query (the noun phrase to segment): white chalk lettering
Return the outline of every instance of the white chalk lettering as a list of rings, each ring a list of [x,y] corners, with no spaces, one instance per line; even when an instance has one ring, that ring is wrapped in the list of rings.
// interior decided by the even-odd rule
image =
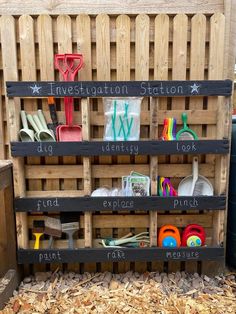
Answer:
[[[125,254],[122,250],[116,249],[118,250],[114,250],[107,253],[107,259],[110,260],[124,260],[125,258]]]
[[[50,263],[55,262],[60,262],[62,260],[61,257],[60,252],[58,251],[51,253],[48,252],[44,253],[39,253],[39,258],[38,256],[39,263],[46,262]]]
[[[92,96],[94,97],[102,95],[128,95],[128,86],[124,84],[123,84],[108,86],[105,82],[100,84],[99,86],[89,86],[83,85],[82,81],[77,83],[79,84],[68,85],[64,85],[56,86],[56,83],[49,83],[50,89],[50,95],[60,96],[71,95],[76,95],[84,97],[93,95]]]
[[[167,251],[166,254],[166,258],[170,260],[172,259],[177,260],[183,259],[181,260],[188,259],[199,259],[200,257],[200,255],[198,251],[188,251],[190,250],[183,251],[185,250],[178,251],[174,250],[176,251]]]
[[[176,147],[177,151],[186,152],[194,152],[198,149],[196,148],[196,144],[195,142],[191,142],[191,144],[187,144],[181,143],[181,144],[177,142],[176,145]]]
[[[49,83],[50,89],[50,94],[52,95],[56,95],[54,93],[53,86],[56,84],[54,83]]]
[[[58,198],[54,198],[56,199],[38,199],[37,201],[37,205],[36,207],[37,211],[42,211],[46,209],[57,207],[61,206],[60,205],[58,201]]]
[[[179,209],[195,208],[198,207],[199,203],[198,205],[198,200],[196,198],[186,199],[175,198],[173,201],[173,205],[174,209],[178,208]]]
[[[183,94],[183,86],[163,86],[163,85],[162,81],[158,86],[150,86],[152,85],[148,82],[141,82],[140,87],[140,95],[142,96],[146,95],[149,96],[156,96],[166,94],[179,95]]]
[[[52,145],[43,143],[44,142],[39,142],[39,144],[36,149],[37,152],[40,153],[46,153],[48,156],[52,156],[53,154],[53,149]]]
[[[120,142],[122,143],[111,144],[109,141],[106,145],[102,145],[101,148],[102,152],[106,152],[110,153],[111,152],[115,152],[119,153],[121,152],[125,154],[134,155],[138,155],[139,151],[139,147],[136,143],[136,145],[127,143]]]
[[[70,95],[73,94],[73,87],[71,86],[69,87],[68,88],[68,92]]]
[[[53,82],[48,82],[49,86],[49,91],[48,95],[55,96],[64,96],[68,95],[72,96],[74,95],[84,97],[92,96],[93,97],[97,97],[102,95],[107,96],[107,95],[116,96],[124,96],[128,95],[132,93],[132,87],[129,92],[129,85],[127,85],[123,82],[108,84],[105,82],[94,83],[93,85],[88,83],[86,84],[82,82],[77,82],[70,85],[64,84],[57,84]],[[146,81],[141,81],[139,87],[137,84],[135,87],[136,92],[141,96],[148,96],[171,95],[182,95],[184,94],[182,85],[177,85],[169,83],[168,84],[161,82],[153,83]]]
[[[106,208],[114,210],[119,209],[130,209],[134,207],[134,201],[127,200],[123,199],[118,199],[114,200],[109,200],[103,201],[103,208]]]
[[[170,88],[170,92],[171,94],[175,94],[176,92],[176,86],[175,88],[174,86]]]

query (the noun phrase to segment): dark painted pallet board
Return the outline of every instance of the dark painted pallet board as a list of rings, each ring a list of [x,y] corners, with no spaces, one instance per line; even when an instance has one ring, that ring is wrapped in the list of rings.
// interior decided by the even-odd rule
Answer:
[[[121,141],[111,142],[99,141],[89,142],[87,141],[79,142],[11,142],[11,152],[13,157],[22,156],[87,156],[110,155],[157,155],[180,154],[227,154],[229,151],[229,141],[225,139],[223,140],[216,140],[170,141],[127,141],[125,142]]]
[[[157,196],[141,197],[89,197],[66,197],[44,198],[15,198],[15,211],[18,212],[71,212],[102,211],[108,211],[131,210],[171,210],[224,210],[226,207],[226,196],[213,196],[185,197],[161,197]]]
[[[6,82],[8,97],[47,97],[51,96],[58,97],[63,97],[67,96],[72,97],[131,97],[135,96],[142,97],[146,96],[151,97],[195,96],[230,96],[232,92],[232,80],[206,80],[204,81],[90,81],[64,82],[46,81],[38,82],[34,81],[14,82],[10,81]]]
[[[173,248],[98,248],[68,249],[52,249],[50,250],[46,249],[34,250],[32,249],[18,250],[18,263],[20,264],[54,263],[95,262],[111,262],[134,261],[187,261],[191,260],[195,261],[210,260],[224,260],[224,248],[218,247],[206,247],[192,248],[182,247],[177,249]]]

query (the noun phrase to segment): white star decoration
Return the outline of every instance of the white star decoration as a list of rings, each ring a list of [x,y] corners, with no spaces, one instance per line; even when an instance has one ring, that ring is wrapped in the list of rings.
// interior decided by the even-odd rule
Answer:
[[[198,94],[199,93],[199,89],[201,85],[198,85],[195,83],[189,87],[191,87],[191,94],[195,94],[193,93]]]
[[[40,87],[35,84],[33,85],[35,86],[30,86],[31,90],[32,88],[32,93],[35,94],[40,94],[40,89],[43,87]]]

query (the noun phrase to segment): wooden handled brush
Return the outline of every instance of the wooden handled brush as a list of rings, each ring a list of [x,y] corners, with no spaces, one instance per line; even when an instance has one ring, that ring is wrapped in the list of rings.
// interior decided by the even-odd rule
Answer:
[[[45,217],[45,228],[44,232],[45,234],[50,236],[49,241],[48,249],[49,248],[50,250],[53,246],[54,238],[60,238],[62,234],[62,228],[60,219],[58,219],[50,217]]]
[[[44,234],[45,224],[44,220],[34,220],[33,223],[33,228],[32,232],[35,237],[35,240],[34,249],[39,249],[40,243],[40,239],[43,234]]]
[[[68,247],[70,249],[74,249],[73,233],[74,234],[78,229],[79,231],[79,223],[77,222],[71,222],[67,223],[63,223],[62,226],[62,232],[66,233],[68,237],[69,242]]]

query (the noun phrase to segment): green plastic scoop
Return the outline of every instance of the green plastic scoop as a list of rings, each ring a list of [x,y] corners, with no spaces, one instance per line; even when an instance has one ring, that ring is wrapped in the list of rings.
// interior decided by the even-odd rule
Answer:
[[[23,127],[19,132],[19,136],[22,142],[33,142],[34,140],[34,131],[30,129],[29,129],[28,125],[25,111],[22,110],[21,113],[21,119]]]
[[[187,126],[187,115],[184,111],[184,113],[182,113],[182,117],[183,127],[181,130],[180,129],[176,135],[176,140],[197,140],[198,138],[197,134],[191,129]]]
[[[45,142],[50,141],[55,141],[55,137],[53,131],[49,130],[47,127],[47,125],[45,119],[41,110],[38,110],[38,113],[34,115],[27,114],[27,119],[35,131],[35,139],[38,141],[43,141]]]

